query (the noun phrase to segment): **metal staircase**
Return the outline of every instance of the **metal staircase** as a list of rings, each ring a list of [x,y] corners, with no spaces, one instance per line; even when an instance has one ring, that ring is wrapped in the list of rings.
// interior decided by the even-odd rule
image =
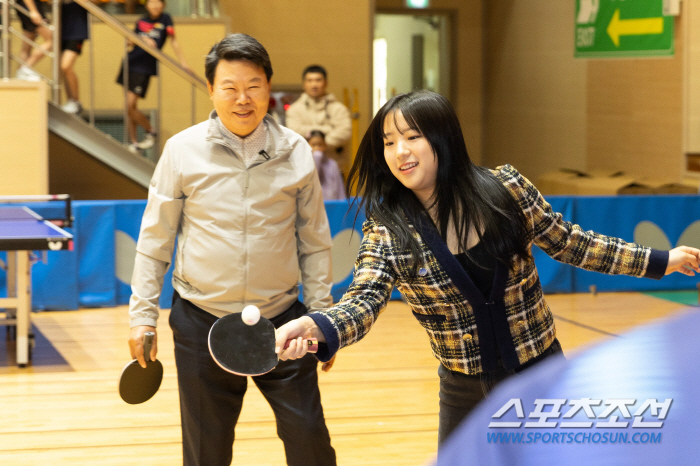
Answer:
[[[147,189],[156,163],[142,155],[129,152],[126,140],[120,141],[100,130],[95,124],[94,94],[90,97],[91,106],[84,111],[85,119],[75,115],[64,112],[59,105],[60,90],[59,86],[58,51],[56,45],[52,53],[46,54],[52,61],[51,76],[40,76],[52,89],[52,97],[48,104],[48,130],[96,159],[113,170]],[[191,90],[191,124],[195,124],[195,94],[199,92],[208,93],[205,81],[180,65],[177,61],[158,50],[149,46],[142,38],[113,17],[88,0],[73,0],[88,11],[90,22],[95,18],[107,25],[123,38],[125,54],[130,43],[137,45],[156,58],[161,68],[165,66],[188,84]],[[16,37],[26,42],[28,39],[21,37],[21,32],[10,26],[10,8],[23,8],[16,4],[14,0],[0,0],[3,20],[0,24],[2,35],[2,47],[0,47],[0,77],[9,78],[11,59],[20,64],[25,64],[20,58],[10,53],[10,37]],[[60,20],[59,0],[52,0],[52,23],[58,24]],[[125,129],[129,118],[126,103],[126,91],[124,91],[123,124]],[[158,108],[155,109],[156,121],[160,121],[160,78],[158,84]],[[94,92],[93,78],[94,72],[91,57],[90,62],[90,93]],[[57,28],[52,28],[54,35],[54,44],[60,44]],[[92,57],[92,42],[89,40],[89,56]],[[211,2],[207,0],[206,6],[211,9]]]
[[[154,162],[137,154],[130,152],[125,145],[76,116],[65,112],[53,102],[49,102],[48,126],[49,130],[92,156],[119,173],[129,178],[147,189],[155,167]]]

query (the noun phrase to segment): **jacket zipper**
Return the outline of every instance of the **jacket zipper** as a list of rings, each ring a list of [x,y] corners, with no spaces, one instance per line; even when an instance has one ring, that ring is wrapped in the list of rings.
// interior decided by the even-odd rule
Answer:
[[[243,252],[244,277],[243,298],[243,305],[245,305],[247,301],[247,295],[248,263],[247,257],[248,253],[247,236],[247,228],[248,206],[246,202],[248,198],[247,194],[249,186],[250,176],[248,167],[246,167],[245,172],[245,180],[243,201],[244,205],[243,234],[243,241],[244,245]]]

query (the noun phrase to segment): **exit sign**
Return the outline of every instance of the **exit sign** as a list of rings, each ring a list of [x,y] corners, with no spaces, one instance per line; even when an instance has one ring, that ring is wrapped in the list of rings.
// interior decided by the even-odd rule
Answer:
[[[663,16],[663,0],[576,0],[575,35],[575,57],[588,58],[617,57],[633,57],[674,55],[674,16]]]

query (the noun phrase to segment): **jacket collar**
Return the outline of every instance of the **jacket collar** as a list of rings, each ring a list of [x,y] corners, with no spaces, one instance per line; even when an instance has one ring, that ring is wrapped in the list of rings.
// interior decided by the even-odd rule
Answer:
[[[317,100],[316,100],[304,92],[300,97],[307,108],[325,108],[329,104],[333,102],[337,101],[336,97],[331,93],[325,95]]]
[[[275,158],[286,154],[292,150],[292,146],[285,135],[281,126],[270,115],[266,115],[263,121],[267,124],[268,134],[267,144],[265,150],[270,158]],[[221,133],[218,124],[218,116],[215,109],[209,115],[206,140],[215,143],[226,146],[225,140]]]

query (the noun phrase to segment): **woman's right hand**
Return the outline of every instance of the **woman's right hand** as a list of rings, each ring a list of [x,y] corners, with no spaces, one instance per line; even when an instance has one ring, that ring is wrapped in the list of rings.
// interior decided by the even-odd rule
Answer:
[[[665,275],[668,275],[674,272],[678,272],[690,276],[694,276],[696,272],[700,272],[700,249],[684,246],[679,246],[669,251],[669,259]]]
[[[276,329],[276,348],[275,350],[278,355],[280,360],[298,359],[304,356],[308,351],[308,346],[303,343],[305,338],[315,338],[320,342],[325,342],[325,337],[313,320],[307,316],[303,316],[299,318],[289,322]],[[289,345],[285,350],[284,346],[289,340]]]

